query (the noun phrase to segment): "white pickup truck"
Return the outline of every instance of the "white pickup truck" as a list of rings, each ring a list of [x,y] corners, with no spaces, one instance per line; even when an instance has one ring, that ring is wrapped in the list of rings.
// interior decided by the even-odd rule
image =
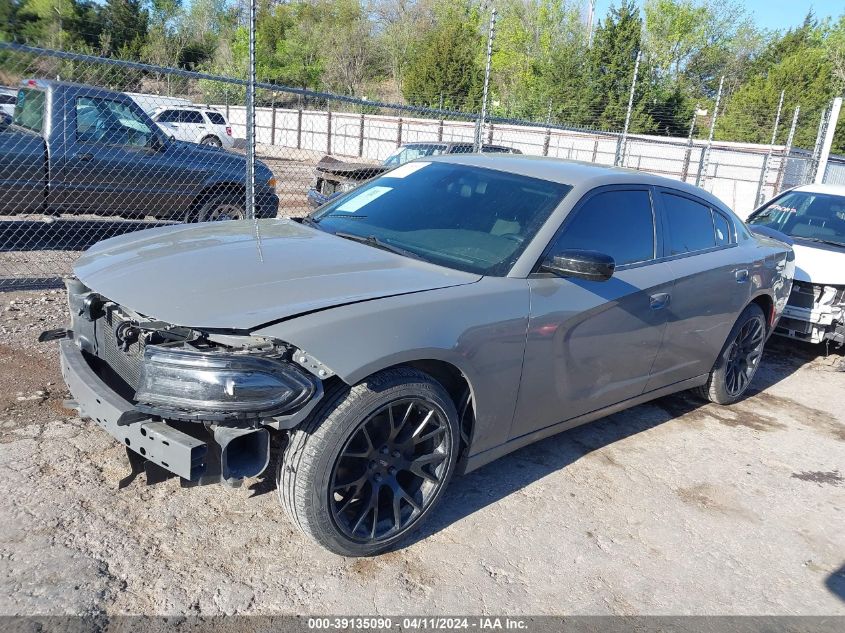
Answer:
[[[793,240],[796,266],[793,288],[776,333],[811,343],[825,342],[839,346],[845,345],[845,185],[805,185],[786,191],[763,205],[749,216],[747,223],[753,227],[766,227],[783,233]]]

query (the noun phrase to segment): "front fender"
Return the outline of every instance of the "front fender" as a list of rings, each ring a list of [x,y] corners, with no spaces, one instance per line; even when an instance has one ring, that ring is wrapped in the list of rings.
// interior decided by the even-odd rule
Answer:
[[[435,360],[450,363],[462,373],[470,385],[474,400],[476,420],[470,454],[489,449],[507,440],[514,412],[521,376],[529,309],[529,292],[526,279],[484,278],[476,283],[368,301],[332,308],[290,319],[253,332],[288,342],[316,358],[348,384],[354,384],[383,369],[412,361]]]

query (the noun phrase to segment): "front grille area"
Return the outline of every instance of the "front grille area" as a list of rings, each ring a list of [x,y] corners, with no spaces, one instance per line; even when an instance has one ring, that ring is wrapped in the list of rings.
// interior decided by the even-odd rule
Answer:
[[[809,322],[786,317],[782,317],[778,324],[778,329],[781,329],[791,331],[802,334],[809,334],[812,330],[812,324]]]
[[[95,354],[117,373],[134,391],[138,388],[144,352],[144,345],[142,340],[131,343],[123,350],[123,343],[119,341],[116,332],[123,320],[115,310],[109,310],[106,315],[95,322],[95,337],[96,341]]]
[[[795,307],[809,309],[813,308],[818,297],[816,288],[811,284],[799,281],[795,281],[788,301],[789,305]]]

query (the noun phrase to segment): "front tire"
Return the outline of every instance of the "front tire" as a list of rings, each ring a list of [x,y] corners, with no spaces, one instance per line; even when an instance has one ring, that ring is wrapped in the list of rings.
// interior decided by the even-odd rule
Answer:
[[[281,503],[294,524],[303,532],[334,553],[349,556],[368,556],[387,550],[421,524],[439,500],[454,471],[459,443],[458,419],[454,404],[443,387],[428,375],[410,368],[396,368],[381,372],[352,387],[340,384],[330,391],[306,423],[293,432],[277,472],[278,491]]]
[[[200,205],[195,215],[196,221],[201,222],[233,220],[241,220],[246,217],[245,208],[245,195],[237,192],[221,192],[211,196]],[[190,213],[186,221],[190,221],[192,217]]]
[[[766,320],[762,310],[757,304],[751,303],[741,314],[731,331],[708,378],[708,382],[695,390],[702,398],[721,405],[733,404],[743,398],[760,364],[766,339]]]

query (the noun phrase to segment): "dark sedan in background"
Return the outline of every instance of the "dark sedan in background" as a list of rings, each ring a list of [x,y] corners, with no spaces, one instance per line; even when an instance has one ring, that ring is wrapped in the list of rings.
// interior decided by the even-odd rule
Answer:
[[[294,524],[332,552],[366,556],[392,547],[429,514],[454,473],[470,471],[529,443],[651,399],[691,388],[713,403],[730,404],[744,397],[790,292],[794,264],[790,247],[776,239],[755,235],[717,198],[690,185],[642,173],[550,159],[509,156],[453,155],[407,163],[361,186],[301,221],[270,220],[257,223],[239,222],[163,227],[111,239],[92,247],[75,265],[76,278],[68,281],[71,329],[44,334],[61,340],[61,368],[79,410],[126,446],[135,469],[179,474],[187,485],[224,481],[233,485],[263,472],[270,462],[270,433],[278,434],[283,450],[276,475],[281,502]]]

